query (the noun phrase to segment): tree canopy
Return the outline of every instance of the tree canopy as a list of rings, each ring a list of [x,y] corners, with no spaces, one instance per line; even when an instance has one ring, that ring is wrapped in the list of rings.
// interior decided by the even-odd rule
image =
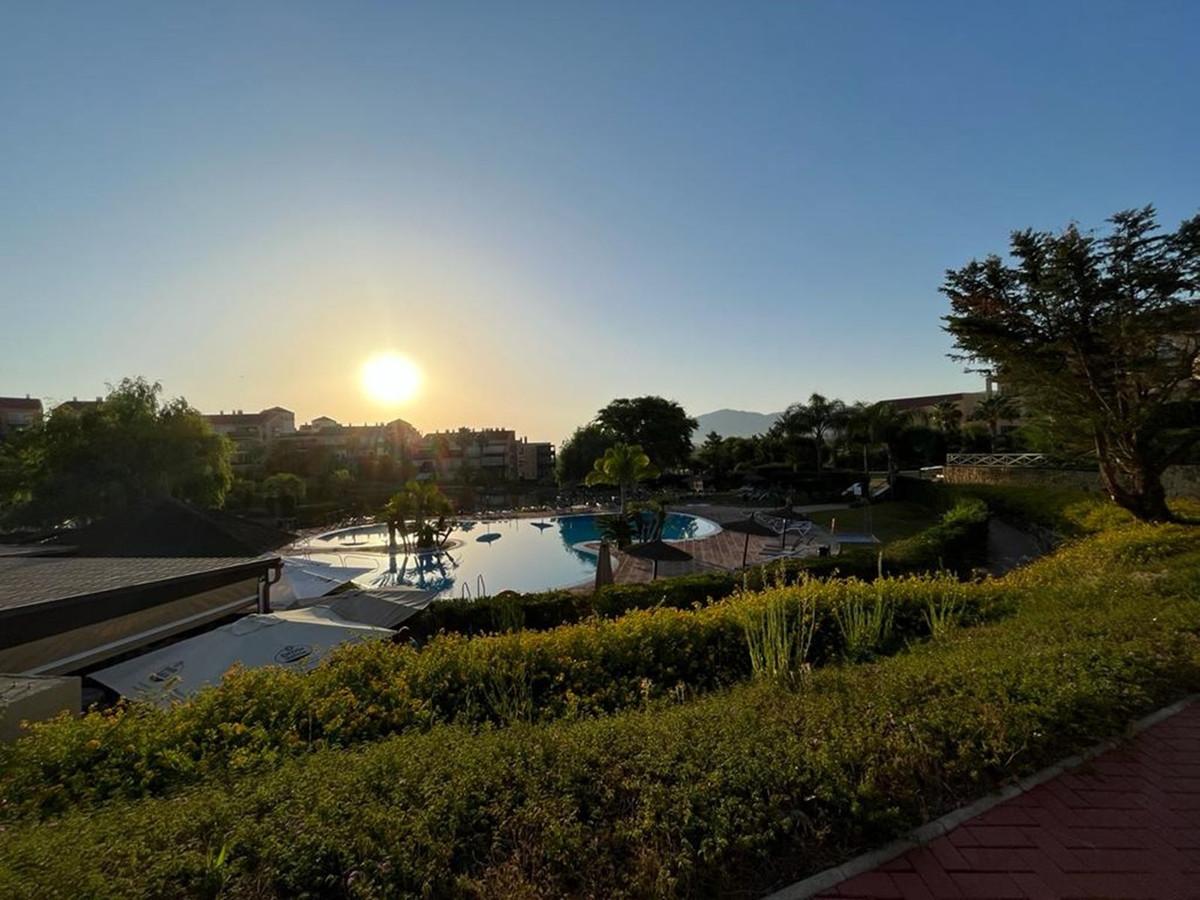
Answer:
[[[816,472],[819,476],[822,470],[827,438],[835,430],[846,423],[847,411],[844,403],[838,399],[831,400],[818,393],[813,393],[807,403],[796,403],[789,406],[780,416],[769,432],[770,436],[778,439],[790,450],[789,459],[795,469],[799,462],[794,458],[802,443],[801,438],[812,438],[809,446],[814,454]]]
[[[641,446],[619,443],[611,447],[599,458],[594,461],[593,469],[586,478],[587,485],[616,485],[619,489],[622,514],[626,509],[628,493],[641,481],[656,477],[659,473]]]
[[[1142,519],[1159,520],[1170,518],[1160,476],[1168,464],[1183,459],[1200,438],[1196,409],[1200,339],[1200,215],[1184,221],[1175,232],[1161,232],[1152,206],[1113,215],[1108,232],[1101,236],[1070,226],[1059,234],[1025,229],[1011,234],[1009,262],[996,255],[948,271],[941,291],[950,299],[951,313],[943,319],[961,355],[996,367],[1001,382],[1016,389],[1025,404],[1042,417],[1062,445],[1093,451],[1098,459],[1101,478],[1112,499]]]
[[[6,519],[49,526],[69,520],[94,520],[142,503],[170,496],[206,507],[220,507],[233,481],[230,463],[231,447],[183,398],[161,401],[161,386],[141,378],[125,378],[100,401],[81,405],[64,404],[56,407],[42,424],[21,432],[0,446],[0,512]]]
[[[594,422],[577,429],[559,448],[556,459],[556,473],[560,484],[583,481],[592,469],[594,461],[617,442],[617,437],[608,429]]]
[[[692,435],[698,426],[697,420],[689,416],[680,404],[657,396],[615,399],[596,413],[595,423],[615,436],[618,442],[640,445],[655,465],[663,469],[686,466],[693,452]]]

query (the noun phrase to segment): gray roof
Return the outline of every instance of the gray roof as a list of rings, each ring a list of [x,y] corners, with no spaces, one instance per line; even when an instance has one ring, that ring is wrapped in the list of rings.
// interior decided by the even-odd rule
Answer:
[[[148,558],[130,557],[118,558],[98,557],[0,556],[0,609],[11,609],[75,597],[86,596],[217,572],[259,562],[264,565],[277,557],[158,557]]]

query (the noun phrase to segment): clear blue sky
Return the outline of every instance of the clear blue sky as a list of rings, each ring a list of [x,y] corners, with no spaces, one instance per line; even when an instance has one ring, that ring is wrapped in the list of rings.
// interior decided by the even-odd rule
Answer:
[[[971,388],[978,383],[947,359],[939,285],[944,268],[1003,247],[1011,228],[1098,225],[1115,210],[1154,202],[1170,226],[1200,208],[1200,3],[449,3],[40,3],[6,4],[0,27],[0,394],[90,397],[124,374],[145,374],[206,410],[286,405],[304,419],[320,414],[357,421],[403,416],[421,428],[498,423],[556,441],[611,397],[652,391],[677,399],[695,414],[726,406],[772,411],[815,390],[853,400]],[[355,381],[363,357],[388,348],[409,354],[426,372],[421,395],[396,410],[372,406]]]

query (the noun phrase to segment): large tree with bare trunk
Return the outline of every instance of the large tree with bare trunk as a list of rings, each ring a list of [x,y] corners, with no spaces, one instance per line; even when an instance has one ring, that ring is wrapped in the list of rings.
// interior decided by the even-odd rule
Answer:
[[[1184,221],[1174,233],[1160,230],[1152,206],[1113,215],[1104,234],[1084,232],[1072,225],[1059,234],[1029,230],[1012,233],[1009,261],[994,255],[947,272],[941,291],[950,299],[951,312],[944,320],[962,356],[995,366],[1003,383],[1016,391],[1030,410],[1044,418],[1061,444],[1095,451],[1103,484],[1112,499],[1142,520],[1159,521],[1170,518],[1161,476],[1167,466],[1183,459],[1200,440],[1200,364],[1200,215]]]

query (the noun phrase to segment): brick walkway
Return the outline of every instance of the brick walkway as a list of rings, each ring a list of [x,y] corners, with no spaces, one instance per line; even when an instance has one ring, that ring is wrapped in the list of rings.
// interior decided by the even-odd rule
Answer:
[[[658,578],[664,578],[717,570],[735,570],[742,567],[743,553],[747,548],[745,534],[723,531],[711,537],[677,542],[679,547],[695,558],[686,562],[661,562],[658,568]],[[615,583],[650,582],[653,572],[653,562],[613,553]],[[755,510],[746,508],[690,506],[675,509],[675,511],[704,516],[720,523],[745,517]],[[774,558],[762,555],[764,550],[776,550],[781,542],[778,537],[750,536],[746,563],[752,565]],[[813,531],[808,552],[815,554],[817,544],[830,542],[828,534],[818,526]],[[794,546],[796,539],[790,535],[787,540],[788,547]],[[829,507],[837,509],[845,507],[839,505]]]
[[[1126,746],[1102,754],[1080,768],[1053,779],[970,820],[941,838],[818,895],[825,898],[1146,898],[1200,898],[1200,703],[1192,703],[1179,713],[1147,729]]]

